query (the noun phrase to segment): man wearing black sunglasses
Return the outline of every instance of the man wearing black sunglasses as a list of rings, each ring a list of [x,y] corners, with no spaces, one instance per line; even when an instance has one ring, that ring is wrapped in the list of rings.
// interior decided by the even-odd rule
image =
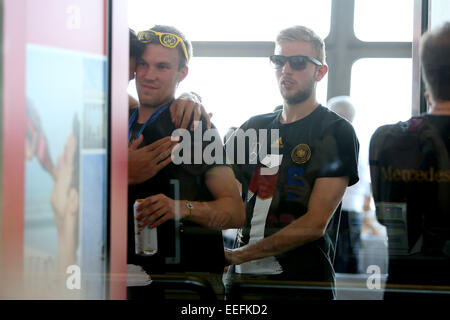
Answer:
[[[230,280],[239,279],[308,281],[307,286],[313,281],[319,284],[302,293],[298,291],[288,295],[272,292],[272,298],[329,299],[335,298],[333,261],[341,199],[347,186],[358,182],[357,163],[359,144],[351,124],[318,103],[316,99],[316,85],[326,74],[324,42],[309,28],[297,26],[281,31],[277,38],[275,52],[270,60],[275,69],[279,89],[284,101],[281,109],[272,113],[253,117],[241,126],[241,130],[260,129],[277,130],[280,136],[268,145],[279,147],[278,167],[274,168],[271,162],[260,158],[257,164],[233,164],[235,174],[241,183],[246,203],[247,218],[244,227],[238,232],[235,249],[226,251],[227,263],[231,265],[226,283],[227,290],[233,290]],[[268,133],[266,139],[273,136]]]

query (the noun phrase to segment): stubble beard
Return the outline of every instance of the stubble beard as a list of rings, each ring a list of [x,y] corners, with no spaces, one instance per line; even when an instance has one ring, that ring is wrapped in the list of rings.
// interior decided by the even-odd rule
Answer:
[[[282,96],[287,104],[293,105],[302,103],[303,102],[307,100],[311,97],[314,87],[314,83],[310,83],[310,85],[306,88],[302,90],[303,89],[300,89],[292,95],[289,95],[284,92],[281,92]]]

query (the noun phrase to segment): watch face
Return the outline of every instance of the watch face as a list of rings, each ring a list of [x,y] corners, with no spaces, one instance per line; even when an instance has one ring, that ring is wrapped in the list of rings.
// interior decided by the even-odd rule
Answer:
[[[187,201],[186,206],[190,209],[194,209],[194,207],[192,203],[188,202]]]

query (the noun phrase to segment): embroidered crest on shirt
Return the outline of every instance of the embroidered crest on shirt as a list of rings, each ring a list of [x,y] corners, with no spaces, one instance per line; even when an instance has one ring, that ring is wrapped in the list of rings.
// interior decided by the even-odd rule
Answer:
[[[292,161],[298,164],[303,164],[310,160],[311,155],[311,151],[308,145],[306,144],[300,144],[293,148],[293,149],[291,153],[291,157]]]

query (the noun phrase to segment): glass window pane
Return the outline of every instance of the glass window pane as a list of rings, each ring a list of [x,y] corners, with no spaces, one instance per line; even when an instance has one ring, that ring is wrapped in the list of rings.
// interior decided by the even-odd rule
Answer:
[[[359,0],[355,0],[354,28],[356,37],[363,41],[392,42],[411,42],[413,37],[413,17],[414,1],[408,0],[379,0],[375,1]]]
[[[208,112],[213,112],[212,121],[218,129],[222,137],[231,126],[240,126],[252,116],[270,112],[278,105],[282,104],[282,99],[278,89],[274,70],[270,65],[268,58],[212,58],[194,57],[190,63],[189,73],[185,80],[179,85],[177,96],[183,92],[194,91],[201,95],[203,103]],[[318,101],[326,104],[327,82],[327,76],[317,86]],[[129,93],[136,96],[134,81],[129,86]]]
[[[351,88],[351,96],[355,104],[356,110],[356,115],[353,123],[361,145],[361,152],[368,152],[368,144],[373,133],[380,125],[395,123],[399,121],[404,121],[410,118],[412,114],[412,59],[401,59],[385,58],[371,59],[361,59],[355,62],[352,69]]]
[[[434,28],[450,20],[450,1],[446,0],[433,0],[430,4],[430,28]]]
[[[143,0],[128,0],[128,8],[129,26],[136,31],[148,29],[156,24],[172,25],[180,29],[188,39],[195,41],[274,41],[277,32],[286,27],[301,24],[311,28],[324,38],[328,35],[330,27],[331,5],[331,0],[299,0],[295,1],[289,0],[268,1],[264,0],[233,0],[221,1],[199,0],[194,1],[178,0],[153,1]]]
[[[23,39],[17,39],[18,43],[24,43],[25,87],[19,86],[15,88],[26,96],[26,133],[23,147],[26,151],[26,159],[22,161],[24,172],[23,192],[24,212],[15,212],[19,215],[23,214],[23,278],[24,299],[104,299],[108,297],[107,290],[108,249],[107,238],[109,231],[108,218],[109,154],[108,129],[109,125],[109,61],[103,50],[104,39],[110,30],[104,28],[106,1],[70,1],[74,4],[69,7],[66,1],[26,1],[26,14],[27,28]],[[73,290],[62,289],[61,272],[79,274],[80,288]],[[81,12],[82,27],[74,27],[75,16]],[[70,23],[66,25],[65,12],[60,10],[66,8]],[[19,298],[20,291],[12,295]],[[98,23],[85,25],[86,21]],[[79,270],[74,269],[68,266],[77,266]],[[46,15],[44,24],[41,20]]]

